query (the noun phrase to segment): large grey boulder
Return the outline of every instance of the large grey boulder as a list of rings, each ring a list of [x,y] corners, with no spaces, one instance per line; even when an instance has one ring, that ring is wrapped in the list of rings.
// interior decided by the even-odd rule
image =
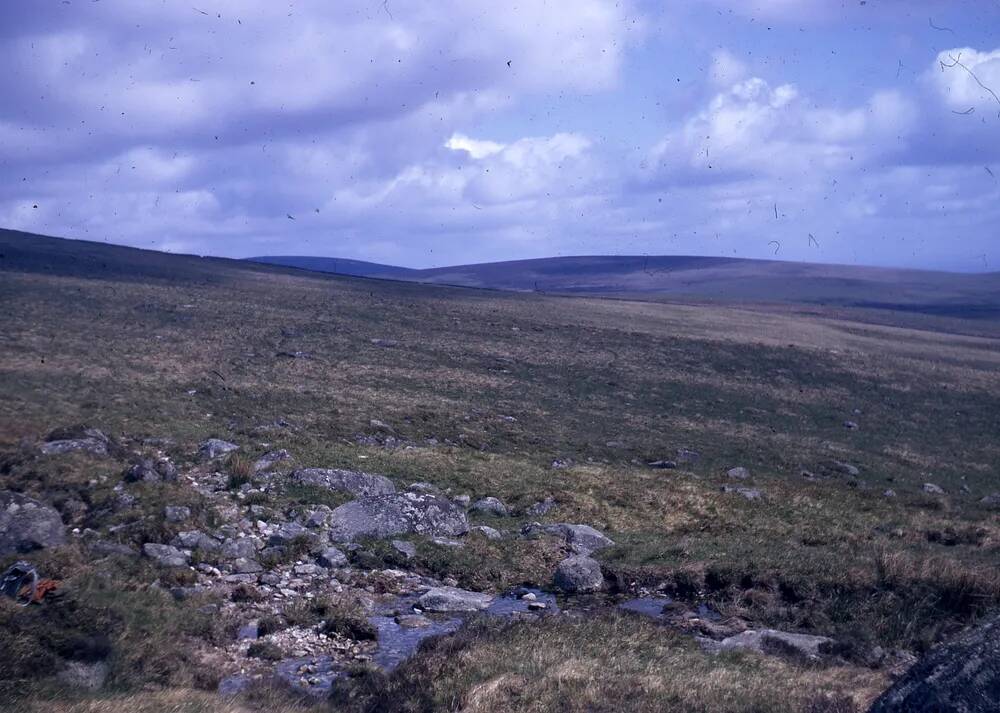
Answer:
[[[469,591],[454,587],[445,586],[432,588],[418,599],[416,606],[424,611],[439,612],[455,612],[478,611],[488,608],[494,597],[488,594]]]
[[[531,523],[522,528],[522,533],[528,537],[541,533],[547,534],[564,539],[574,552],[578,554],[587,555],[598,550],[615,545],[615,542],[596,529],[588,525],[561,523],[543,525],[538,523]]]
[[[326,488],[332,490],[347,492],[359,497],[394,494],[396,490],[394,484],[385,476],[356,471],[337,469],[307,468],[294,471],[290,476],[290,480],[295,483]]]
[[[937,646],[918,662],[872,705],[868,713],[983,713],[1000,710],[1000,615],[972,629],[950,642]]]
[[[219,541],[199,530],[193,530],[178,533],[171,542],[174,547],[193,550],[197,549],[206,552],[218,552],[221,548]]]
[[[455,536],[467,533],[470,528],[464,510],[446,498],[434,495],[407,492],[403,493],[360,498],[340,506],[332,512],[329,521],[330,539],[335,542],[349,542],[361,537],[385,538],[395,535],[413,533],[434,536]]]
[[[764,654],[816,659],[833,645],[833,640],[827,637],[786,632],[770,629],[745,631],[720,641],[702,640],[702,644],[705,649],[714,653],[725,651],[746,650]]]
[[[557,567],[554,578],[555,585],[567,593],[583,593],[599,591],[603,586],[603,576],[599,562],[585,555],[575,555],[563,560]]]
[[[40,447],[42,455],[58,455],[78,451],[83,451],[93,455],[104,456],[109,453],[110,445],[110,439],[100,430],[91,428],[83,429],[76,428],[62,434],[52,434],[57,437],[50,436]]]
[[[0,556],[31,551],[63,544],[66,539],[65,529],[58,511],[50,506],[26,496],[10,491],[0,491]]]

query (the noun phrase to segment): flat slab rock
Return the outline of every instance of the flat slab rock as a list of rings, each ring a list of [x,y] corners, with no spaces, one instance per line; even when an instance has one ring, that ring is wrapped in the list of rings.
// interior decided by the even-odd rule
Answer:
[[[59,513],[52,507],[29,497],[10,491],[0,491],[0,556],[31,551],[63,544],[66,540],[65,528]]]
[[[868,713],[936,713],[944,711],[956,713],[983,713],[1000,709],[1000,617],[995,617],[983,624],[968,631],[954,640],[935,647],[915,665],[873,704]]]
[[[338,469],[308,468],[294,471],[289,477],[292,482],[300,484],[326,488],[331,490],[347,492],[360,497],[395,494],[396,489],[392,481],[384,476],[362,472]]]
[[[522,534],[530,535],[537,533],[543,533],[562,538],[567,542],[575,553],[585,555],[604,548],[614,546],[615,542],[596,529],[588,525],[563,523],[549,524],[530,523],[522,529]]]
[[[331,540],[335,542],[349,542],[362,537],[384,538],[408,533],[450,537],[462,535],[468,532],[469,528],[465,510],[446,498],[434,495],[408,492],[403,493],[360,498],[335,508],[329,517],[329,531]]]
[[[827,648],[833,644],[833,640],[827,637],[793,633],[770,629],[758,629],[745,631],[719,641],[704,639],[700,640],[704,649],[713,653],[742,650],[752,651],[763,654],[810,658],[817,658],[823,654]]]
[[[494,598],[492,595],[465,590],[458,588],[445,586],[432,588],[417,600],[416,606],[424,611],[437,612],[467,612],[484,610],[489,607]]]

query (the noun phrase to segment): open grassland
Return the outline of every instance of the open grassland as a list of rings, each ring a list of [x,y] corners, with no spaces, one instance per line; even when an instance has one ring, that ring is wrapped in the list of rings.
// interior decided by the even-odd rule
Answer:
[[[1000,487],[1000,340],[948,330],[951,323],[910,316],[903,328],[811,308],[808,315],[783,307],[660,304],[489,292],[332,277],[221,262],[209,273],[192,258],[159,256],[159,273],[44,271],[44,256],[25,268],[8,262],[0,277],[0,485],[62,505],[80,499],[96,510],[121,475],[121,467],[79,454],[39,459],[32,444],[55,428],[83,423],[117,436],[171,438],[168,450],[183,464],[206,436],[243,443],[249,456],[285,447],[301,466],[346,467],[385,474],[402,486],[419,480],[474,497],[495,495],[520,510],[550,495],[558,504],[546,521],[589,523],[606,531],[618,546],[598,553],[608,581],[619,590],[655,589],[763,625],[834,635],[851,665],[827,668],[749,657],[708,657],[687,639],[653,623],[620,617],[526,625],[483,624],[430,648],[390,677],[360,676],[340,704],[375,711],[391,696],[401,710],[508,710],[849,711],[865,704],[887,683],[886,673],[862,665],[872,646],[918,651],[1000,604],[1000,521],[981,499]],[[108,568],[103,584],[72,544],[39,560],[80,594],[77,618],[103,612],[117,652],[112,699],[36,703],[40,710],[242,710],[192,691],[210,685],[177,650],[198,648],[185,641],[224,636],[215,624],[190,615],[197,603],[168,601],[140,586],[142,564]],[[420,541],[414,567],[471,588],[497,591],[524,583],[548,584],[559,556],[547,542],[475,539],[459,550]],[[73,645],[9,606],[0,611],[10,681],[26,674],[9,659],[13,651],[45,670],[47,651]],[[167,502],[200,507],[193,493],[162,483],[141,498],[151,517]],[[372,418],[391,425],[400,446],[359,445],[357,435],[379,435]],[[697,451],[701,457],[674,470],[651,470],[646,461],[675,458],[679,448]],[[371,546],[372,566],[397,566],[392,550]],[[726,483],[759,489],[758,501],[719,491]],[[732,484],[725,471],[741,464],[753,478]],[[320,495],[304,490],[289,497],[314,503]],[[536,518],[518,516],[503,523],[512,528]],[[943,488],[943,496],[922,491],[928,481]]]

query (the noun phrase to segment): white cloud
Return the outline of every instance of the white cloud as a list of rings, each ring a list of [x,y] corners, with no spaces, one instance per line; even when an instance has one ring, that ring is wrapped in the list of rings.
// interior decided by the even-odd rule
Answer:
[[[978,112],[990,112],[995,116],[1000,114],[1000,48],[990,52],[980,51],[967,47],[944,50],[938,54],[933,68],[929,70],[930,78],[939,95],[952,111],[965,111],[971,108]]]
[[[473,139],[460,133],[454,133],[443,146],[456,151],[463,151],[467,153],[474,159],[481,159],[499,153],[504,149],[504,145],[493,141]]]
[[[709,76],[714,85],[722,87],[728,87],[741,80],[748,74],[746,65],[726,49],[718,49],[712,53],[712,61]]]

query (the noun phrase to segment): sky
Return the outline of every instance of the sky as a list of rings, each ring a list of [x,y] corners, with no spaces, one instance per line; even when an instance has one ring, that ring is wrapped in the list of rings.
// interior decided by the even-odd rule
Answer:
[[[710,255],[972,271],[1000,270],[1000,0],[426,0],[2,0],[0,12],[0,227],[176,252],[235,257],[266,255],[334,256],[416,267],[563,255]]]

